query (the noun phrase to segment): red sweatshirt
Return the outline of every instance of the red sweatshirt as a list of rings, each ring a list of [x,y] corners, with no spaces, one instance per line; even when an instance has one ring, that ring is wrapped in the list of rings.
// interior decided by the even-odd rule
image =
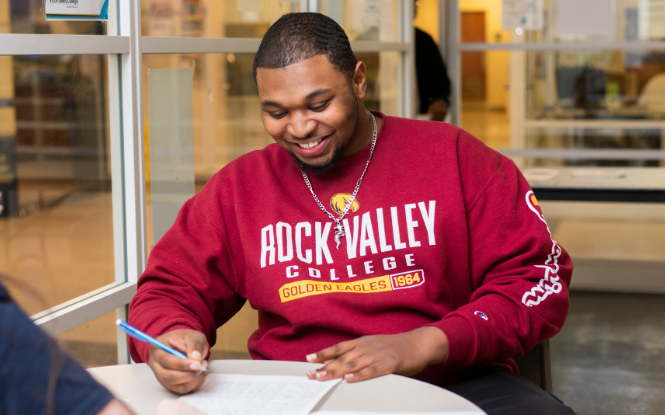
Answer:
[[[275,143],[239,158],[218,172],[204,188],[183,206],[173,226],[154,247],[130,308],[130,324],[154,336],[179,328],[199,329],[214,345],[216,330],[241,308],[246,298],[259,313],[259,327],[247,343],[253,359],[304,361],[307,354],[363,335],[399,333],[430,325],[440,328],[449,337],[449,354],[444,364],[427,370],[417,377],[443,386],[478,364],[516,370],[512,357],[555,335],[564,323],[569,307],[568,290],[573,265],[567,253],[553,240],[532,190],[513,162],[453,125],[389,117],[376,113],[384,119],[372,160],[352,209],[343,220],[346,235],[336,250],[333,223],[317,206],[293,157]],[[313,189],[330,212],[344,207],[344,195],[352,192],[368,158],[369,147],[344,159],[330,172],[322,176],[310,174]],[[148,360],[149,347],[129,338],[132,359],[139,362]]]

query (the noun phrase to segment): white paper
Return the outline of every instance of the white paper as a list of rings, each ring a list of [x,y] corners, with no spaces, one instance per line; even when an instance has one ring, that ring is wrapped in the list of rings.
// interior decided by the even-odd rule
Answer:
[[[502,30],[513,30],[518,27],[522,27],[523,21],[525,8],[524,4],[524,0],[502,0]]]
[[[544,15],[543,0],[502,0],[502,30],[513,30],[520,27],[526,30],[542,30],[544,26]]]
[[[264,9],[264,4],[263,0],[237,0],[237,10],[241,12],[248,12],[263,13]]]
[[[45,12],[47,20],[108,20],[108,0],[45,0]]]
[[[523,28],[527,30],[543,30],[544,26],[544,13],[543,0],[527,0],[526,3],[525,18],[526,22]]]
[[[303,376],[278,376],[223,374],[209,374],[203,388],[194,394],[184,396],[179,398],[209,415],[305,415],[310,413],[320,401],[341,379],[323,382],[309,379]]]
[[[148,16],[147,23],[148,35],[153,36],[168,37],[174,35],[174,17],[175,13],[172,2],[169,0],[154,0],[147,3],[147,14]],[[142,4],[146,4],[145,0]]]
[[[561,37],[564,36],[594,36],[611,37],[613,33],[613,22],[616,18],[612,6],[612,0],[558,0],[557,5],[557,29],[556,34]]]
[[[381,0],[365,0],[364,13],[363,18],[363,22],[364,26],[369,27],[379,27],[381,18]]]
[[[648,38],[653,39],[658,39],[659,40],[665,37],[665,0],[648,0],[648,18],[647,22],[648,28]]]
[[[470,411],[449,411],[427,412],[372,412],[350,411],[318,411],[313,413],[313,415],[376,415],[380,413],[384,414],[395,415],[487,415],[485,412],[477,410],[472,410]]]

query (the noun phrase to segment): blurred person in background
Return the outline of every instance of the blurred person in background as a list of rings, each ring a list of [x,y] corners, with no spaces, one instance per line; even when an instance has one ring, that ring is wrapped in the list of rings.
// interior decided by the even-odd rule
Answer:
[[[434,40],[430,35],[416,27],[415,30],[415,45],[416,71],[419,99],[419,119],[424,119],[438,121],[444,121],[448,111],[451,87],[451,83],[447,73],[446,66],[438,47]],[[416,15],[418,7],[418,1],[414,1],[414,19]]]

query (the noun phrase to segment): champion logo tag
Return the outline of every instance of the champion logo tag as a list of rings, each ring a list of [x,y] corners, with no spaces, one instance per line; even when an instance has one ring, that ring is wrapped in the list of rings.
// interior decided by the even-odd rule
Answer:
[[[475,311],[474,314],[479,317],[487,321],[488,319],[488,318],[483,312],[479,311]]]

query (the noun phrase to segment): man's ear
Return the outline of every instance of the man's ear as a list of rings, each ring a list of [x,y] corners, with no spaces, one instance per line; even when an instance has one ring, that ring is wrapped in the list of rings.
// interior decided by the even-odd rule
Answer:
[[[362,100],[366,94],[367,83],[366,72],[366,67],[363,61],[359,61],[356,65],[351,81],[352,83],[352,87],[354,90],[358,99]]]

